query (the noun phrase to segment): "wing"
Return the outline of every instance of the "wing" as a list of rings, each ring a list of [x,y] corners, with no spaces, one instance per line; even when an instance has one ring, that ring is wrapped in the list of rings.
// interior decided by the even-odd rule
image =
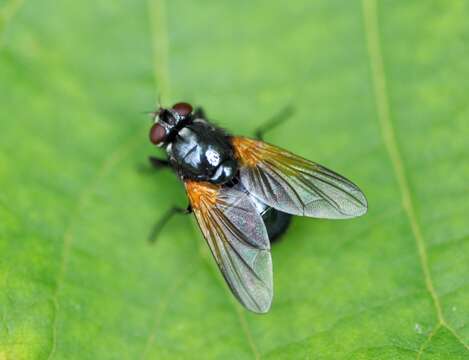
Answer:
[[[241,137],[233,137],[232,142],[237,157],[241,163],[240,174],[241,183],[247,190],[269,206],[290,214],[322,218],[339,219],[356,217],[365,214],[367,210],[367,201],[361,190],[349,180],[338,174],[320,165],[302,158],[284,150],[263,142]]]
[[[245,307],[253,312],[264,313],[270,309],[273,295],[273,287],[272,266],[269,240],[265,226],[251,199],[248,194],[235,188],[223,187],[204,182],[185,181],[185,184],[189,199],[200,228],[222,273],[232,292]]]

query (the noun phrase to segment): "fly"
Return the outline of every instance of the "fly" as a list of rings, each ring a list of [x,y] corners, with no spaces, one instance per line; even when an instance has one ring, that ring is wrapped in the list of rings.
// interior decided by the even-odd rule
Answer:
[[[273,296],[273,281],[270,242],[282,235],[289,226],[292,215],[332,219],[346,219],[364,215],[367,210],[367,201],[362,191],[348,179],[314,162],[307,160],[288,151],[262,141],[262,131],[257,132],[257,139],[231,135],[209,121],[201,109],[194,110],[189,103],[177,103],[171,108],[159,108],[154,114],[154,123],[150,131],[150,141],[167,152],[167,159],[149,158],[154,167],[171,167],[184,184],[189,201],[187,209],[174,207],[165,214],[155,227],[152,238],[157,234],[168,220],[176,213],[193,213],[221,272],[235,297],[249,310],[258,313],[267,313],[271,307]]]

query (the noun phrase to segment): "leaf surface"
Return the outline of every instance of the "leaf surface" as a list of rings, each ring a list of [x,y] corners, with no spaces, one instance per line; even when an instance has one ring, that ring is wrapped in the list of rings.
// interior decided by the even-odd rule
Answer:
[[[158,0],[140,1],[85,0],[76,2],[0,0],[0,321],[0,359],[187,359],[191,358],[282,359],[461,359],[469,357],[469,235],[468,218],[469,140],[468,76],[469,3],[463,0],[401,1],[207,1]],[[203,105],[210,119],[236,134],[250,136],[261,123],[291,104],[295,115],[267,134],[268,141],[337,171],[358,184],[366,193],[370,208],[367,216],[345,222],[295,218],[285,238],[273,247],[275,293],[272,311],[264,317],[246,312],[229,293],[194,222],[184,217],[174,218],[153,247],[145,241],[152,224],[173,204],[187,205],[183,189],[170,172],[149,173],[141,170],[148,156],[157,152],[148,142],[149,123],[142,112],[153,109],[159,94],[166,105],[181,100]]]

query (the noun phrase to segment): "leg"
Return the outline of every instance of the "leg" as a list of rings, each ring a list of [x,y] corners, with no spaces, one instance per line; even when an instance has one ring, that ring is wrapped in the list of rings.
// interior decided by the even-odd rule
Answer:
[[[149,239],[150,242],[153,243],[155,242],[157,237],[161,231],[172,217],[177,214],[188,214],[192,212],[192,208],[189,204],[186,209],[178,207],[175,206],[166,211],[165,213],[160,219],[153,227],[152,231],[150,232]]]
[[[273,129],[284,122],[288,120],[288,118],[292,115],[294,111],[292,105],[287,105],[279,112],[258,128],[255,132],[255,137],[259,140],[263,140],[265,133]]]
[[[205,111],[200,107],[196,107],[193,115],[196,120],[198,118],[207,119],[206,116]]]

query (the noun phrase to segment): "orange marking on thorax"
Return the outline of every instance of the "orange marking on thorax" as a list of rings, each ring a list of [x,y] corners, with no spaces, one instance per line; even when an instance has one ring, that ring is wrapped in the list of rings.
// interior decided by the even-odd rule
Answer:
[[[207,182],[189,181],[191,180],[185,182],[185,185],[190,202],[193,208],[199,209],[202,202],[210,205],[215,205],[219,191],[219,186]]]
[[[262,149],[264,145],[262,142],[242,137],[232,137],[232,144],[234,148],[236,157],[238,161],[240,161],[243,165],[251,167],[255,166],[259,162],[260,156],[257,150]]]

